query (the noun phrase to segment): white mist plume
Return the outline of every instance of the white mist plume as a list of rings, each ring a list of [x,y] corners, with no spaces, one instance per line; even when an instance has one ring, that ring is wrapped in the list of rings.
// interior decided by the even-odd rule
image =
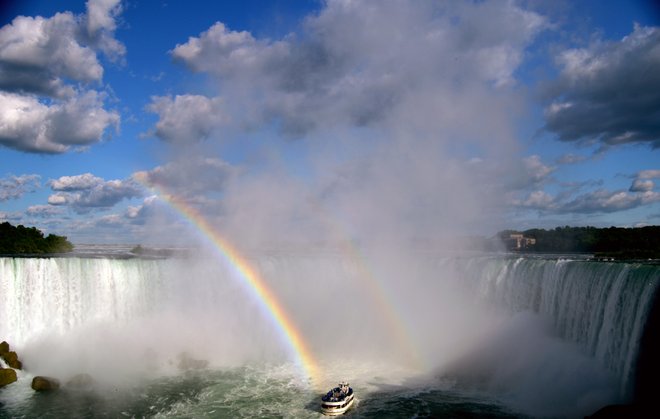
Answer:
[[[497,228],[506,185],[515,183],[519,159],[513,121],[523,112],[524,94],[516,89],[515,74],[526,48],[545,24],[543,18],[510,2],[451,3],[449,8],[430,2],[375,2],[328,1],[319,13],[306,19],[303,32],[274,41],[232,30],[221,23],[175,47],[171,55],[194,71],[206,73],[218,97],[194,96],[196,102],[212,105],[176,121],[176,100],[156,98],[150,108],[162,118],[152,133],[169,142],[174,159],[141,176],[143,182],[176,194],[203,213],[220,233],[243,251],[271,287],[322,364],[332,366],[338,357],[346,362],[324,374],[350,374],[352,366],[370,361],[379,364],[377,374],[408,366],[415,355],[423,361],[422,373],[441,370],[475,347],[484,333],[499,325],[504,336],[522,329],[523,335],[544,342],[545,336],[527,334],[533,327],[507,328],[507,315],[480,303],[465,285],[461,273],[427,253],[437,246],[459,248],[456,237],[483,233]],[[188,261],[161,274],[169,301],[153,301],[158,310],[128,315],[109,313],[114,325],[107,331],[91,322],[98,344],[85,331],[71,339],[90,355],[89,369],[110,373],[142,366],[152,347],[165,367],[183,351],[219,366],[233,366],[248,362],[278,362],[292,357],[286,341],[242,280],[218,267],[217,252],[195,264]],[[26,357],[36,367],[60,375],[71,372],[67,362],[43,361],[36,342],[26,345]],[[495,385],[510,386],[509,378],[538,363],[537,359],[490,378]],[[155,236],[174,228],[172,219],[160,216],[147,222]],[[57,336],[51,343],[53,359],[64,360],[72,350]],[[244,142],[247,158],[228,163],[238,141]],[[407,336],[398,335],[391,319],[399,320]],[[137,307],[152,307],[147,294]],[[121,348],[129,353],[123,357],[113,356]],[[202,120],[204,127],[184,126]],[[195,138],[173,138],[184,133]],[[133,209],[134,220],[141,210]]]
[[[172,121],[174,103],[155,98],[150,108],[162,117],[152,133],[173,144],[173,155],[190,157],[190,148],[220,158],[240,140],[248,157],[238,164],[243,175],[232,178],[218,200],[223,212],[218,227],[234,240],[252,247],[265,243],[333,241],[333,231],[326,231],[328,218],[345,225],[350,237],[365,242],[397,244],[414,239],[432,240],[482,232],[485,224],[490,232],[499,223],[493,213],[503,203],[501,186],[508,181],[517,152],[513,123],[523,107],[523,96],[517,92],[514,71],[521,64],[525,49],[546,23],[541,16],[510,3],[486,2],[467,5],[457,2],[446,7],[432,2],[360,2],[328,1],[319,13],[306,19],[300,32],[279,40],[261,39],[218,23],[172,50],[172,57],[196,72],[207,74],[218,96],[202,98],[205,102],[223,104],[222,111],[207,107],[198,109],[195,117]],[[196,120],[204,120],[204,134],[173,138],[173,134],[197,133]],[[178,127],[165,135],[157,128],[165,125]],[[206,213],[218,218],[217,206]],[[206,137],[206,146],[191,146]]]

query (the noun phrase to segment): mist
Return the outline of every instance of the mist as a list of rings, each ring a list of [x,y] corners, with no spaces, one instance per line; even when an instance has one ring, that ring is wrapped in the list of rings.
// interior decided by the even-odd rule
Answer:
[[[154,99],[151,110],[160,117],[155,134],[170,147],[170,158],[153,170],[140,173],[143,181],[182,199],[202,212],[219,233],[251,259],[285,308],[319,362],[324,385],[366,369],[365,377],[453,377],[469,387],[487,389],[528,414],[567,415],[584,413],[614,398],[615,381],[577,347],[562,342],[541,319],[524,313],[518,317],[476,295],[460,271],[436,259],[468,252],[466,237],[489,235],[509,225],[504,209],[512,191],[535,180],[525,171],[515,123],[525,116],[529,99],[514,77],[526,48],[548,24],[542,16],[512,4],[454,4],[451,14],[430,3],[383,2],[375,5],[328,1],[317,15],[307,17],[299,32],[279,40],[261,39],[218,23],[172,50],[173,59],[205,77],[206,97],[189,95]],[[216,293],[208,307],[177,319],[192,322],[191,330],[205,331],[205,320],[211,318],[207,354],[200,341],[194,345],[202,357],[218,363],[281,359],[292,356],[246,289]],[[177,213],[156,200],[150,206],[153,216],[144,218],[148,240],[200,245],[198,232],[181,222]],[[203,287],[216,287],[215,281],[238,281],[213,272],[218,261],[209,256],[198,261],[194,268],[208,273]],[[191,116],[183,104],[194,100],[206,104]],[[238,150],[242,158],[228,163]],[[558,383],[562,390],[547,391]],[[365,28],[385,28],[376,33]]]
[[[531,181],[521,168],[522,150],[514,123],[524,117],[529,99],[514,77],[526,49],[549,23],[538,14],[510,3],[455,3],[451,14],[431,2],[397,2],[359,3],[332,1],[302,23],[300,32],[274,41],[217,24],[171,50],[172,59],[205,78],[196,89],[205,95],[186,94],[153,98],[147,109],[159,117],[152,134],[169,147],[158,167],[136,173],[142,183],[161,191],[130,212],[131,220],[144,231],[143,242],[194,248],[195,258],[158,261],[159,268],[130,284],[111,279],[107,296],[88,295],[91,304],[76,320],[16,337],[27,369],[64,379],[84,371],[98,380],[116,384],[154,375],[180,373],[182,355],[220,369],[260,363],[290,364],[296,357],[268,312],[207,239],[166,201],[169,194],[197,209],[222,237],[237,247],[273,291],[319,363],[318,385],[327,386],[346,378],[366,386],[372,380],[452,379],[471,389],[486,390],[523,412],[535,415],[581,415],[616,398],[616,381],[576,346],[561,341],[543,319],[526,312],[516,316],[479,295],[445,258],[466,252],[465,237],[490,234],[508,225],[503,209],[514,186]]]

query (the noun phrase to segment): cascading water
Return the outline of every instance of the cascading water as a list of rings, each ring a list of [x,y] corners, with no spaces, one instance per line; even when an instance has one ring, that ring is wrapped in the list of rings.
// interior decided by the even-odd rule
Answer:
[[[250,263],[266,278],[318,357],[331,360],[339,354],[342,362],[324,370],[329,380],[349,378],[361,391],[357,406],[364,417],[376,417],[393,408],[404,416],[487,412],[494,417],[525,414],[536,416],[578,416],[590,413],[603,404],[629,400],[634,389],[636,363],[645,324],[660,282],[660,266],[648,264],[599,262],[576,259],[493,256],[443,257],[426,251],[394,256],[364,255],[363,260],[347,257],[339,251],[305,251],[252,253]],[[299,386],[289,350],[264,310],[237,280],[231,268],[212,258],[133,259],[72,257],[68,258],[0,258],[0,336],[18,350],[28,371],[64,379],[82,371],[115,384],[122,379],[149,376],[150,371],[170,371],[165,377],[176,377],[177,360],[181,353],[210,362],[212,372],[195,378],[177,379],[186,388],[182,391],[165,378],[145,390],[146,400],[117,400],[117,411],[101,400],[84,409],[106,408],[108,414],[200,415],[223,410],[229,418],[287,411],[293,416],[316,416],[315,407],[293,401],[265,411],[262,403],[273,406],[274,399],[290,397],[285,393],[275,396],[269,382]],[[478,338],[502,323],[514,325],[502,331],[503,339],[485,342],[480,351],[514,353],[519,345],[531,345],[522,360],[480,357],[490,368],[496,365],[500,375],[489,388],[475,396],[455,391],[445,379],[432,383],[428,377],[420,381],[391,377],[412,346],[426,359],[427,372],[449,378],[455,359],[482,343]],[[589,379],[561,394],[524,390],[545,379],[552,385],[572,382],[575,367]],[[23,400],[10,415],[26,412],[38,415],[58,410],[44,401],[34,406],[31,397],[14,397]],[[518,391],[526,399],[541,398],[528,403],[507,403],[508,396]],[[0,402],[11,407],[11,390],[2,389]],[[234,386],[241,404],[226,398]],[[394,320],[407,329],[407,335],[394,331]],[[376,370],[366,366],[379,360],[386,367]],[[597,397],[587,391],[596,386],[603,387]],[[501,377],[517,379],[517,388]],[[514,374],[516,366],[530,374]],[[480,364],[472,357],[469,366]],[[616,391],[610,391],[612,376]]]
[[[526,257],[497,258],[485,257],[481,258],[446,260],[459,272],[463,272],[465,278],[481,298],[504,307],[512,312],[529,311],[539,314],[551,322],[554,332],[562,338],[579,344],[589,356],[594,358],[620,378],[620,391],[623,398],[629,398],[633,390],[635,365],[645,324],[660,282],[660,267],[648,264],[603,262],[575,259],[549,259]]]

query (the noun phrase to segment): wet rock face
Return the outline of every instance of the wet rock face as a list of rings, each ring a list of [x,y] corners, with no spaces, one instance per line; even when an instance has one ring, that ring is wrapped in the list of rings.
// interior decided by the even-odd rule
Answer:
[[[32,385],[31,386],[33,390],[38,391],[50,391],[59,389],[60,385],[59,381],[57,379],[48,377],[39,376],[35,376],[32,381]]]
[[[9,367],[16,369],[22,369],[22,364],[17,355],[15,351],[10,351],[3,354],[2,353],[2,357],[5,361]]]
[[[17,355],[15,351],[10,351],[10,345],[5,341],[0,342],[0,357],[6,362],[9,367],[16,369],[22,369],[22,364],[19,360]]]
[[[10,368],[0,368],[0,388],[1,388],[16,381],[17,381],[17,375],[15,370]]]

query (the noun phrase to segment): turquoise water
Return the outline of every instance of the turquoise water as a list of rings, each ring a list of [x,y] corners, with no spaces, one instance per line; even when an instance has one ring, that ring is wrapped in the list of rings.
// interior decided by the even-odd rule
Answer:
[[[53,418],[99,417],[225,418],[317,418],[322,417],[319,411],[321,393],[296,385],[294,380],[283,377],[280,369],[252,368],[245,367],[222,371],[203,371],[150,380],[128,388],[98,387],[81,390],[61,389],[57,392],[37,394],[31,391],[15,391],[10,395],[0,395],[3,406],[0,410],[0,417]],[[354,386],[357,396],[356,402],[345,416],[358,418],[471,417],[499,418],[520,417],[497,402],[476,393],[462,392],[439,383],[420,386],[381,383],[375,378],[361,386]],[[14,386],[29,386],[29,382],[18,382]]]

